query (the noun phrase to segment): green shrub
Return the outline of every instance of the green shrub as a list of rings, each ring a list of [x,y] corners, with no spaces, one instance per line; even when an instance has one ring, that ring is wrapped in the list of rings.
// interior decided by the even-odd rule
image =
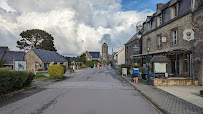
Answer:
[[[97,61],[87,61],[87,66],[93,68],[94,66],[95,63],[97,66]]]
[[[66,66],[65,65],[61,65],[64,69],[64,75],[66,72]]]
[[[139,67],[139,72],[143,73],[144,72],[146,68],[142,67]]]
[[[200,90],[200,95],[203,95],[203,90]]]
[[[48,74],[49,74],[51,78],[53,78],[57,79],[62,78],[62,77],[64,73],[64,68],[60,65],[52,65],[48,67]]]
[[[43,71],[43,69],[38,69],[38,71]]]
[[[33,73],[25,71],[14,71],[0,70],[0,95],[3,95],[11,92],[17,90],[22,89],[22,88],[30,86],[31,83],[33,79],[34,75]]]

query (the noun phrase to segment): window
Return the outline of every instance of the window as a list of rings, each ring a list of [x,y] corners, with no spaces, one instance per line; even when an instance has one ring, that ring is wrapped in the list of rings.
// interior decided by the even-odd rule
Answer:
[[[178,3],[177,3],[171,7],[171,19],[175,18],[178,14]]]
[[[151,39],[148,39],[147,42],[147,50],[150,50],[150,45],[151,47],[150,40]]]
[[[63,65],[63,62],[61,62],[60,65]]]
[[[162,48],[162,38],[160,34],[158,37],[158,48]]]
[[[148,29],[149,32],[151,29],[152,22],[151,21],[147,23]]]
[[[163,15],[161,14],[157,16],[157,26],[160,26],[163,22]]]
[[[177,30],[173,30],[172,32],[173,44],[174,45],[176,45],[178,43],[178,39]]]

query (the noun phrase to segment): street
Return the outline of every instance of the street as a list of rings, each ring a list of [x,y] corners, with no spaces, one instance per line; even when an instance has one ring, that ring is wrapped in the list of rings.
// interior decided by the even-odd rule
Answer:
[[[154,114],[161,113],[153,106],[141,96],[139,95],[137,91],[125,82],[113,69],[109,70],[105,68],[100,69],[86,69],[77,71],[74,73],[70,74],[69,78],[65,80],[49,84],[36,89],[29,90],[8,98],[0,99],[0,113],[3,114],[42,114],[40,113],[47,114],[107,114]]]

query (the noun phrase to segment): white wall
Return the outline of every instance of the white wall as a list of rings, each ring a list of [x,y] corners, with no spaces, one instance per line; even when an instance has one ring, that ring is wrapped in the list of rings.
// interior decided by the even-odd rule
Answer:
[[[125,46],[123,46],[119,48],[118,55],[118,65],[125,64]]]

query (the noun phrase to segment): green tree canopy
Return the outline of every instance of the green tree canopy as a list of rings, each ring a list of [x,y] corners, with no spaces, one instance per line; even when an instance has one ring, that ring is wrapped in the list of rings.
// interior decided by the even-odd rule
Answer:
[[[23,31],[20,35],[22,38],[21,40],[17,41],[17,46],[15,46],[22,50],[25,49],[23,50],[36,49],[40,49],[53,51],[57,51],[55,47],[54,46],[54,38],[51,36],[52,35],[43,30],[36,29],[32,29],[32,30]]]
[[[78,61],[81,62],[87,63],[85,62],[87,62],[86,59],[86,54],[84,53],[82,54],[81,54]]]

